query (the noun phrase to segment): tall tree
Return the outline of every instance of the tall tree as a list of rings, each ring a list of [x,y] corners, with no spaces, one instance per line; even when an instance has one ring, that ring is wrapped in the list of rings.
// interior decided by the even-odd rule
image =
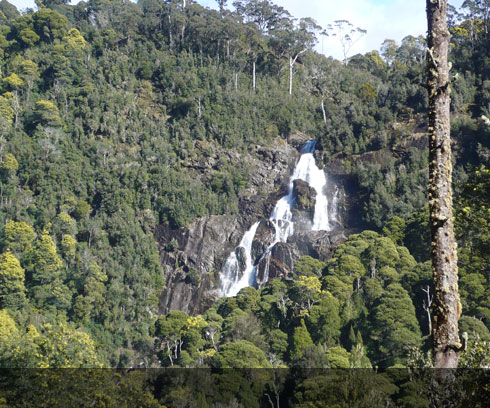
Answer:
[[[217,1],[219,7],[220,15],[223,16],[228,0],[216,0],[216,3]]]
[[[233,2],[233,6],[234,6],[238,15],[242,16],[245,22],[253,22],[262,33],[267,33],[273,30],[276,30],[281,28],[288,23],[291,18],[290,14],[287,10],[280,6],[278,6],[268,0],[238,0]]]
[[[432,268],[435,293],[433,310],[434,320],[432,334],[436,368],[457,368],[461,346],[458,333],[458,322],[461,312],[461,306],[458,293],[457,257],[453,226],[452,193],[451,189],[452,171],[450,137],[450,90],[448,56],[448,50],[450,35],[447,26],[447,0],[427,0],[428,38],[427,64],[428,78],[429,110],[429,200],[432,246]]]
[[[301,55],[307,51],[313,48],[317,41],[316,34],[321,28],[312,18],[303,18],[296,24],[294,20],[290,20],[279,29],[271,31],[273,35],[271,44],[276,51],[279,56],[286,56],[289,60],[289,94],[292,95],[293,85],[293,69],[296,62]]]
[[[350,51],[354,44],[358,42],[367,32],[367,30],[358,27],[354,27],[353,24],[346,20],[337,20],[334,22],[334,26],[329,25],[327,28],[331,33],[330,35],[338,38],[339,39],[344,57],[343,63],[347,65],[349,51]]]

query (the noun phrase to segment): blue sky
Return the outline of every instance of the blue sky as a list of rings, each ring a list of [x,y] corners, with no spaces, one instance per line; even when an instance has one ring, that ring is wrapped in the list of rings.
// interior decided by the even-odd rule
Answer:
[[[425,35],[426,31],[425,0],[271,0],[275,3],[286,8],[294,17],[313,17],[320,25],[324,27],[336,20],[346,19],[356,26],[367,30],[367,34],[353,45],[350,54],[363,53],[379,48],[384,39],[393,39],[400,43],[401,39],[408,35]],[[336,38],[328,38],[318,45],[318,51],[322,52],[329,56],[341,59],[342,55],[340,46]],[[34,0],[8,0],[20,9],[28,7],[34,7]],[[204,6],[216,8],[216,0],[196,0]],[[464,0],[450,0],[451,4],[459,7]],[[234,0],[229,0],[230,5]]]

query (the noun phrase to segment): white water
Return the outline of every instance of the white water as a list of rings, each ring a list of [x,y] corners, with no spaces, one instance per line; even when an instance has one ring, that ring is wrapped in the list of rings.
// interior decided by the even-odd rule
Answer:
[[[244,235],[239,245],[228,257],[222,269],[222,275],[220,289],[219,291],[221,296],[235,296],[242,288],[253,285],[254,283],[255,268],[252,262],[251,255],[252,243],[257,229],[260,223],[260,221],[254,224]],[[243,248],[245,253],[245,269],[243,273],[240,277],[240,264],[237,255],[238,248]]]
[[[244,235],[239,245],[229,256],[222,269],[221,286],[219,292],[221,296],[235,296],[242,288],[256,284],[256,265],[265,257],[269,257],[272,249],[278,242],[287,242],[288,238],[294,233],[294,224],[292,220],[292,211],[295,199],[293,194],[294,180],[301,179],[308,183],[316,192],[315,208],[311,230],[316,231],[324,230],[331,231],[330,220],[336,220],[337,214],[338,188],[336,190],[330,208],[327,196],[325,192],[327,181],[324,171],[317,167],[313,154],[315,149],[316,141],[308,141],[301,150],[302,154],[289,180],[288,193],[277,202],[269,219],[275,227],[275,239],[260,259],[253,263],[251,255],[252,243],[260,221],[254,224]],[[244,248],[245,254],[246,268],[240,277],[240,267],[237,256],[237,252],[240,247]],[[265,275],[269,275],[267,270]],[[265,276],[265,281],[269,278]]]

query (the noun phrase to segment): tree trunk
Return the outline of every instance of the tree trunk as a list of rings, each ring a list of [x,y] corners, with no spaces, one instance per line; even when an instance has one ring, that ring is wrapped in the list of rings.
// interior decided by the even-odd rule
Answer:
[[[17,130],[19,126],[19,119],[21,110],[20,105],[18,93],[15,89],[13,92],[13,99],[12,103],[15,117],[14,124],[14,128]]]
[[[429,336],[432,332],[432,326],[431,307],[433,302],[433,298],[430,294],[430,288],[428,284],[425,289],[423,287],[422,290],[425,294],[426,292],[427,300],[427,301],[423,300],[423,308],[426,312],[428,320],[428,328]]]
[[[253,61],[253,88],[254,92],[256,88],[256,63],[257,62]]]
[[[323,96],[321,102],[321,107],[323,116],[323,120],[325,127],[327,124],[327,118],[324,104],[324,100]]]
[[[289,95],[292,95],[293,79],[293,67],[297,60],[300,55],[307,51],[307,49],[303,49],[294,56],[294,59],[293,56],[291,56],[289,58]]]
[[[457,259],[456,244],[454,239],[451,189],[452,171],[450,136],[450,91],[448,57],[449,34],[447,26],[447,0],[426,0],[428,25],[428,45],[427,58],[429,109],[429,203],[432,245],[432,267],[435,293],[433,311],[434,317],[432,335],[436,368],[457,368],[461,346],[458,333],[458,321],[461,311],[458,292]]]
[[[169,13],[168,17],[169,27],[169,47],[171,48],[173,47],[173,43],[172,26],[171,28],[172,22],[171,17]]]
[[[217,67],[219,66],[220,60],[220,41],[218,38],[217,47],[217,51],[216,55],[217,59]]]
[[[185,32],[186,27],[185,23],[183,23],[181,31],[181,45],[183,48],[184,44]]]

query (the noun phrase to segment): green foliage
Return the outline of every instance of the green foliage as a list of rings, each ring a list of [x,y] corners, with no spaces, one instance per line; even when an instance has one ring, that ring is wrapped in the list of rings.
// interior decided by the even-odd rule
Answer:
[[[61,259],[57,253],[55,244],[47,230],[43,230],[33,249],[32,260],[33,264],[32,268],[33,272],[32,280],[33,284],[39,284],[50,283],[59,277],[62,271],[63,263]]]
[[[42,325],[40,331],[30,324],[24,332],[18,329],[12,329],[11,322],[8,317],[4,320],[5,315],[2,313],[1,332],[10,331],[9,337],[4,339],[1,346],[1,360],[2,367],[33,368],[98,368],[102,366],[97,356],[97,352],[94,342],[87,333],[69,328],[63,323],[58,323],[54,325],[47,323]]]
[[[490,201],[486,193],[490,187],[490,171],[484,166],[473,171],[463,189],[456,205],[455,229],[457,238],[459,242],[458,261],[460,280],[460,286],[463,308],[463,313],[481,318],[490,328],[490,305],[488,301],[490,294],[489,290],[490,278],[489,270],[490,236],[487,229],[490,224]]]
[[[304,353],[307,348],[313,345],[313,342],[303,319],[300,320],[300,325],[295,328],[291,341],[290,349],[291,348],[290,354],[292,359],[300,359]]]
[[[221,347],[218,353],[212,357],[212,365],[219,368],[267,368],[270,366],[263,351],[258,348],[251,343],[245,340],[240,340],[235,342],[226,344]]]
[[[7,247],[20,257],[30,254],[36,235],[32,227],[24,222],[18,222],[11,220],[5,225],[4,234],[5,238]]]
[[[327,350],[326,355],[330,368],[350,368],[350,364],[349,360],[350,358],[350,354],[344,348],[340,347],[332,347]]]
[[[394,244],[401,245],[404,241],[405,236],[404,234],[406,227],[405,220],[395,215],[383,228],[383,234],[393,240]]]
[[[331,370],[325,373],[318,373],[305,379],[296,387],[294,395],[294,406],[303,407],[324,407],[326,402],[331,406],[367,406],[380,407],[385,405],[397,392],[398,388],[388,376],[387,374],[373,375],[373,372],[369,370]]]
[[[340,335],[340,331],[341,323],[339,314],[340,310],[340,303],[331,293],[326,293],[326,295],[322,297],[317,305],[312,306],[306,318],[308,327],[313,339],[318,343],[331,346],[338,342]]]
[[[490,342],[487,340],[485,341],[477,337],[469,343],[466,350],[461,354],[460,360],[459,367],[464,368],[469,368],[476,369],[487,368],[490,364]]]
[[[325,266],[322,262],[309,256],[303,256],[294,264],[294,273],[298,276],[320,276],[321,272]]]
[[[110,366],[165,365],[200,367],[218,364],[231,367],[241,353],[253,364],[261,367],[316,363],[328,367],[329,358],[354,367],[369,367],[366,354],[376,366],[402,362],[406,348],[420,343],[419,326],[427,327],[420,290],[430,284],[430,270],[425,263],[429,254],[425,185],[428,175],[422,125],[426,107],[425,90],[418,85],[424,80],[424,38],[408,36],[399,44],[387,40],[381,51],[352,57],[346,65],[312,52],[319,28],[311,19],[294,20],[286,10],[268,1],[238,1],[232,13],[220,2],[220,14],[193,2],[120,1],[90,1],[71,6],[63,0],[49,0],[35,12],[31,10],[22,15],[5,0],[0,1],[1,94],[0,99],[0,159],[2,256],[11,259],[0,284],[19,300],[25,291],[27,298],[8,330],[37,365],[98,365],[91,357],[57,342],[55,335],[89,351],[97,344],[98,361]],[[268,147],[298,131],[319,139],[318,158],[341,160],[356,189],[361,225],[377,230],[352,235],[327,264],[307,256],[296,262],[293,281],[277,281],[260,290],[245,289],[234,299],[221,300],[198,320],[176,311],[155,320],[163,275],[153,229],[158,222],[180,228],[203,216],[237,212],[239,200],[246,199],[254,169],[247,166],[247,155],[259,145]],[[482,10],[475,9],[476,27],[469,18],[453,23],[453,67],[460,74],[453,87],[453,137],[455,142],[457,207],[456,226],[460,241],[460,283],[464,313],[487,325],[490,320],[488,261],[488,179],[483,167],[476,174],[466,166],[488,162],[490,96],[488,46]],[[289,57],[294,57],[293,98],[289,96]],[[188,270],[188,283],[201,285],[197,270]],[[178,252],[180,242],[170,241],[164,250]],[[55,358],[50,342],[65,351]],[[463,322],[483,336],[481,325]],[[33,355],[40,350],[47,353],[46,361]],[[348,337],[352,327],[357,343]],[[35,329],[23,330],[34,321]]]
[[[12,74],[6,77],[2,78],[2,82],[7,85],[8,89],[12,89],[14,90],[22,87],[25,83],[16,73],[12,73]]]
[[[19,165],[17,160],[16,159],[12,154],[8,153],[3,157],[3,160],[0,165],[0,168],[5,171],[10,172],[14,172],[18,169]]]
[[[46,126],[56,126],[60,125],[61,120],[57,106],[53,102],[46,100],[40,100],[36,102],[34,114],[35,112],[35,120],[39,123]]]
[[[17,327],[14,320],[11,317],[6,309],[0,309],[0,338],[2,342],[6,342],[8,338],[15,335],[18,331]]]
[[[19,260],[7,248],[7,251],[0,255],[0,307],[16,309],[22,307],[25,301],[25,292],[26,290],[24,285],[25,275],[25,271],[21,266]]]
[[[467,316],[462,316],[459,321],[459,329],[461,333],[467,332],[471,338],[475,339],[477,338],[483,341],[490,341],[490,332],[483,322],[473,317]]]
[[[374,308],[372,312],[373,315],[371,321],[372,328],[370,339],[373,344],[372,351],[377,350],[375,359],[388,359],[390,364],[394,364],[407,355],[410,348],[419,346],[421,341],[421,335],[419,326],[415,314],[415,309],[411,300],[408,294],[399,284],[394,283],[387,286],[385,294]]]
[[[4,93],[6,94],[0,95],[0,120],[1,120],[0,124],[4,123],[4,124],[8,125],[12,124],[15,114],[13,109],[11,105],[11,99],[12,99],[8,93]],[[2,127],[4,126],[3,124]]]

